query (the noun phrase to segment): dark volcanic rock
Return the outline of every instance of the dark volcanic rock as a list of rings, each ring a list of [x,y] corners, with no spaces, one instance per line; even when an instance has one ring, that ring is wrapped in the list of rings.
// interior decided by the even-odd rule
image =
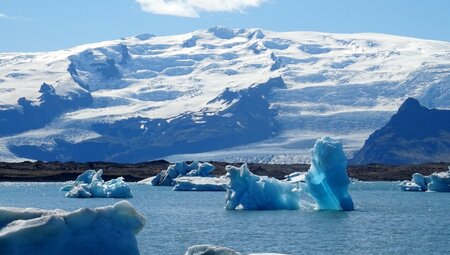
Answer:
[[[366,141],[362,149],[358,151],[350,162],[352,164],[364,164],[373,163],[394,164],[398,165],[403,164],[414,164],[430,162],[442,162],[450,160],[450,110],[429,109],[420,105],[416,99],[408,98],[401,106],[398,111],[385,126],[373,133]]]

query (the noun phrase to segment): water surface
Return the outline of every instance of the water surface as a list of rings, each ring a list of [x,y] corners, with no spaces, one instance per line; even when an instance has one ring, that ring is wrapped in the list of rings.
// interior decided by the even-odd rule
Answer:
[[[167,187],[156,187],[132,184],[134,198],[128,200],[149,220],[147,224],[137,237],[141,254],[156,255],[154,254],[182,255],[188,247],[197,244],[212,244],[230,247],[242,252],[275,252],[293,254],[450,254],[450,193],[438,193],[430,192],[420,193],[399,191],[397,183],[388,182],[366,183],[351,184],[351,194],[356,206],[356,212],[339,212],[304,210],[294,211],[228,211],[224,209],[226,195],[222,192],[176,192]],[[61,183],[0,183],[0,206],[35,207],[47,209],[59,208],[70,211],[83,207],[94,207],[114,204],[119,199],[70,199],[64,197],[64,192],[60,192]]]

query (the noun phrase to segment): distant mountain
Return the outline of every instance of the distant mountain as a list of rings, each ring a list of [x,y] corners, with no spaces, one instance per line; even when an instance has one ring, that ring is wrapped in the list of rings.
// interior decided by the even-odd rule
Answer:
[[[364,145],[354,156],[350,163],[355,164],[381,163],[390,164],[412,164],[430,162],[448,162],[450,158],[450,110],[429,109],[420,105],[419,101],[409,97],[401,106],[398,111],[389,121],[386,125],[372,134],[366,141]]]
[[[185,159],[282,163],[299,163],[309,158],[309,151],[318,137],[328,135],[342,137],[346,152],[350,154],[360,148],[368,135],[385,124],[406,98],[415,96],[427,107],[450,108],[450,43],[378,34],[336,34],[313,32],[275,32],[257,29],[230,29],[221,26],[185,34],[163,37],[145,34],[109,41],[84,45],[61,51],[33,53],[0,53],[0,161],[20,161],[25,159],[134,162],[163,158],[170,160]]]

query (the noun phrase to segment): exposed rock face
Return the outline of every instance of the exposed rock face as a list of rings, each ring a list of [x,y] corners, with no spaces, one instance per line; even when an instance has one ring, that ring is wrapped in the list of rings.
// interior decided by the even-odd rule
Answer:
[[[420,105],[419,101],[409,97],[401,106],[398,111],[385,126],[373,133],[366,141],[362,149],[358,151],[350,162],[352,164],[384,163],[385,164],[411,164],[431,162],[446,162],[450,157],[450,110],[429,109]]]

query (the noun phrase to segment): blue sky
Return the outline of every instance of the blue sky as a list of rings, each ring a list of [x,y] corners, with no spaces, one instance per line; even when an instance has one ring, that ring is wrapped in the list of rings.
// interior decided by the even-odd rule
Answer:
[[[287,0],[79,0],[73,1],[51,0],[0,0],[0,52],[19,51],[44,51],[62,49],[81,44],[113,39],[143,33],[150,33],[158,35],[167,35],[184,33],[217,25],[222,25],[233,28],[259,28],[277,31],[289,31],[300,30],[345,33],[370,32],[383,33],[446,41],[450,41],[450,1],[446,0]]]

